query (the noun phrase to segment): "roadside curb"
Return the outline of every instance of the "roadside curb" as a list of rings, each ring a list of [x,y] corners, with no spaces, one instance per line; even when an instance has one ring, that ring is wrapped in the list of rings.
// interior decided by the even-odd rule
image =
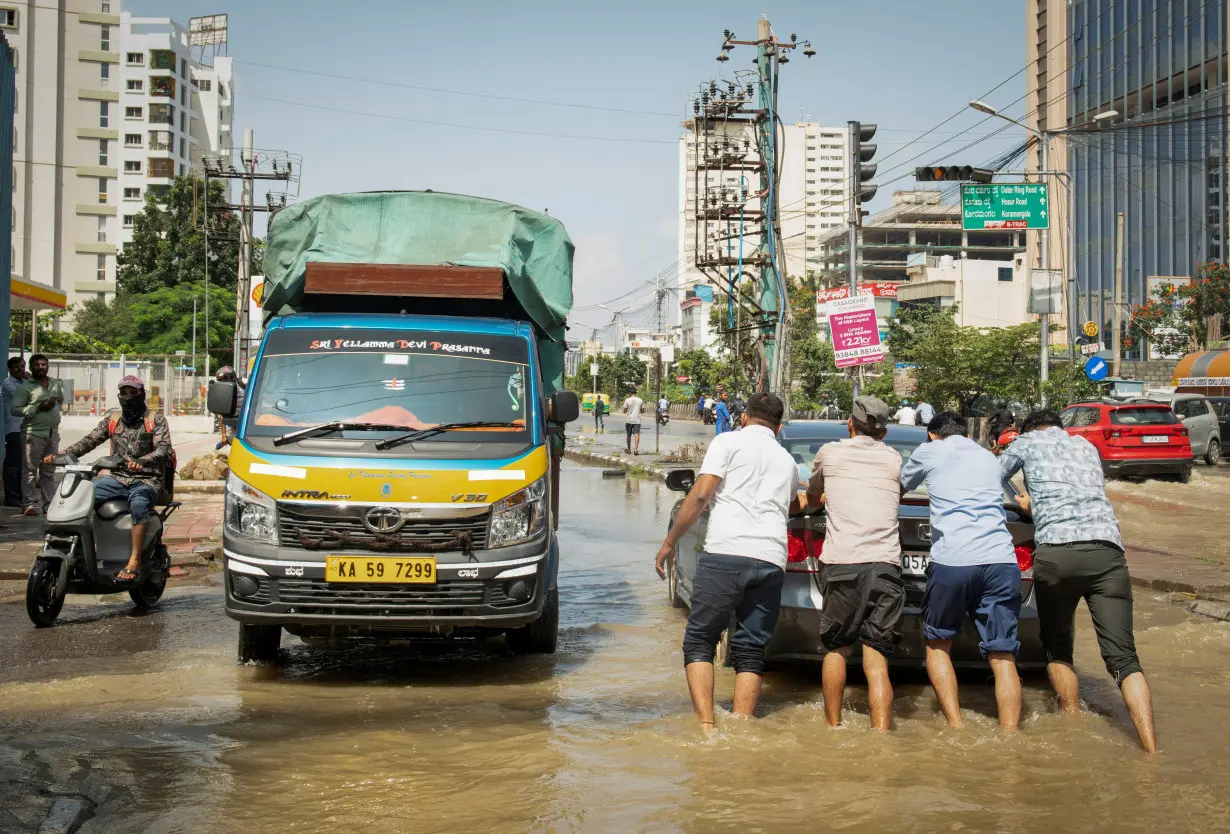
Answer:
[[[622,469],[627,473],[664,481],[669,469],[656,464],[642,464],[627,460],[620,456],[600,454],[593,452],[569,449],[565,449],[564,454],[566,458],[579,462],[604,465]]]
[[[203,494],[223,494],[225,486],[225,481],[220,480],[206,481],[196,481],[182,480],[177,478],[175,484],[175,491],[178,493]]]

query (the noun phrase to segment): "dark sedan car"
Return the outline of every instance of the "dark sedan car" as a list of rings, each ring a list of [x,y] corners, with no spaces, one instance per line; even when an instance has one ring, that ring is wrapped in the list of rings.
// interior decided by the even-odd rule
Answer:
[[[770,660],[814,660],[825,654],[819,640],[819,618],[824,603],[819,588],[825,531],[824,509],[813,514],[790,518],[788,560],[779,622],[766,654]],[[903,497],[900,513],[903,576],[906,590],[906,606],[901,629],[904,636],[894,664],[921,666],[926,661],[920,610],[931,543],[931,530],[927,497],[924,490]],[[1023,602],[1019,632],[1022,648],[1017,662],[1021,667],[1038,668],[1046,665],[1040,641],[1033,595],[1033,524],[1027,513],[1015,504],[1011,491],[1005,489],[1005,506],[1022,576]],[[799,421],[784,424],[778,440],[799,465],[801,482],[805,482],[818,449],[826,443],[849,437],[845,422]],[[680,542],[668,573],[668,594],[673,606],[689,605],[692,582],[705,536],[708,510]],[[979,637],[968,620],[952,650],[952,660],[957,667],[986,667],[978,647]],[[926,430],[920,427],[890,425],[885,441],[907,460],[920,443],[927,442]],[[673,489],[687,491],[695,477],[689,470],[673,472],[667,483]],[[857,651],[850,656],[853,663],[862,662]]]

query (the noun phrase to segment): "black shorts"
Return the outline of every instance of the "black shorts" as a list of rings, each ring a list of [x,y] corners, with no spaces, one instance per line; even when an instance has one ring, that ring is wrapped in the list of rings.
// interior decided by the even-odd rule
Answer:
[[[641,428],[640,423],[629,423],[631,422],[625,424],[626,435],[630,436],[635,434],[639,435]]]
[[[1049,661],[1072,664],[1075,634],[1075,611],[1081,599],[1085,600],[1090,612],[1100,651],[1107,669],[1117,682],[1142,669],[1135,647],[1133,629],[1133,595],[1130,577],[1123,551],[1111,543],[1084,542],[1053,545],[1040,545],[1036,548],[1034,565],[1035,593],[1041,640]]]
[[[902,636],[899,630],[904,604],[904,587],[899,566],[887,563],[877,563],[825,565],[820,577],[820,590],[823,598],[820,622],[820,640],[825,649],[831,651],[844,648],[859,642],[887,656],[892,656]]]

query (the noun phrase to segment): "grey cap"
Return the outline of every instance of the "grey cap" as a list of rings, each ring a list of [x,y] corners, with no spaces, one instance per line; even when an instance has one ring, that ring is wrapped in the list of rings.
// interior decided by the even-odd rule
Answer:
[[[857,422],[878,431],[887,427],[890,421],[890,412],[888,406],[878,398],[867,396],[861,396],[854,400],[852,411],[852,417]]]

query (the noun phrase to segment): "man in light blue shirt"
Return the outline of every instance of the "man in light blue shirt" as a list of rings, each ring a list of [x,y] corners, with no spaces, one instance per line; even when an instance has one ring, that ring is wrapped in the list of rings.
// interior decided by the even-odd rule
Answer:
[[[5,506],[22,507],[23,466],[22,417],[11,415],[14,393],[27,376],[25,359],[20,356],[9,357],[7,365],[8,375],[0,384],[0,407],[4,416],[5,428],[3,475]]]
[[[916,406],[917,418],[920,425],[927,426],[934,417],[936,413],[934,407],[925,401],[921,399]]]
[[[1021,605],[1021,582],[1012,537],[1007,527],[1000,467],[994,455],[969,439],[965,419],[954,412],[940,412],[927,425],[930,442],[919,445],[901,471],[900,480],[903,491],[914,490],[925,480],[929,497],[932,532],[931,557],[922,607],[927,671],[945,716],[952,728],[962,727],[956,676],[949,652],[967,614],[981,635],[980,649],[993,669],[1000,726],[1014,732],[1019,724],[1022,695],[1014,659],[1021,645],[1016,637]]]

